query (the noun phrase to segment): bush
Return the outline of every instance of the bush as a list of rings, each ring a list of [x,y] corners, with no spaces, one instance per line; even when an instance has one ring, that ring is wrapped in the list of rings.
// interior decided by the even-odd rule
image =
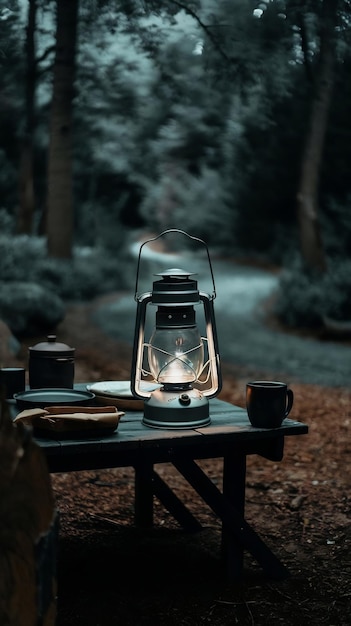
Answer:
[[[65,308],[61,299],[54,293],[34,283],[28,282],[0,282],[0,318],[4,320],[14,335],[18,337],[31,336],[47,332],[52,332],[58,324],[63,320],[65,313]]]
[[[130,261],[120,253],[114,257],[104,249],[86,248],[75,248],[73,260],[67,260],[48,258],[46,252],[46,244],[44,238],[25,235],[12,236],[0,236],[0,275],[2,281],[12,281],[24,282],[29,280],[54,293],[65,300],[89,300],[101,294],[116,290],[125,289],[128,279],[124,270]]]
[[[329,260],[328,271],[323,274],[311,272],[305,268],[300,260],[295,260],[290,267],[283,272],[280,279],[275,306],[275,313],[280,320],[289,327],[299,328],[317,328],[323,326],[323,319],[327,317],[340,321],[349,321],[351,308],[351,260],[338,259],[340,260]]]
[[[44,239],[27,235],[7,236],[0,235],[0,272],[1,280],[12,281],[25,281],[31,278],[35,275],[37,266],[46,258]]]

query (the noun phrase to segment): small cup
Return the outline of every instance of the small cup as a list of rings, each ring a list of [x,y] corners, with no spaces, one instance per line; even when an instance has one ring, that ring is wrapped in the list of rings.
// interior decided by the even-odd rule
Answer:
[[[246,405],[249,419],[252,426],[259,428],[276,428],[280,427],[283,421],[289,414],[292,408],[294,396],[292,390],[288,388],[286,383],[275,381],[253,381],[246,384]]]
[[[25,390],[25,368],[17,367],[5,367],[0,369],[0,387],[1,393],[3,393],[6,399],[13,399],[14,394]]]

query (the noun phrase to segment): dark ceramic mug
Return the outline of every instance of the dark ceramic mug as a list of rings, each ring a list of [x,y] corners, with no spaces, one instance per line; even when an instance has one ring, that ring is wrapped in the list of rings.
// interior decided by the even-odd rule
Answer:
[[[253,381],[246,384],[246,405],[249,419],[252,426],[259,428],[276,428],[280,427],[283,421],[289,414],[292,408],[294,396],[292,390],[288,388],[287,384],[283,382],[273,381]]]

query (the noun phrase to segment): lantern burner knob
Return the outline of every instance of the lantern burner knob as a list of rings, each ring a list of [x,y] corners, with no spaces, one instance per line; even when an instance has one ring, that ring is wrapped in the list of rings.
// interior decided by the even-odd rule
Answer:
[[[179,400],[180,404],[187,405],[189,405],[191,401],[191,400],[190,396],[186,393],[182,393],[179,397]]]

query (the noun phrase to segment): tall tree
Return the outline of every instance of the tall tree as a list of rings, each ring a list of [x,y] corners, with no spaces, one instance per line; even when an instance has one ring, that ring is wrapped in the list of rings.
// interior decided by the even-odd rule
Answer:
[[[50,138],[48,160],[48,167],[47,220],[46,224],[48,247],[48,252],[50,256],[62,258],[70,258],[72,254],[74,218],[73,211],[72,154],[72,107],[75,73],[75,62],[79,0],[57,0],[56,45],[53,80],[53,90],[50,123]]]
[[[337,12],[337,0],[323,0],[320,17],[319,40],[319,55],[317,71],[315,77],[311,73],[311,69],[308,57],[305,17],[304,9],[302,9],[300,24],[302,45],[305,55],[305,63],[307,72],[312,81],[312,95],[310,117],[301,164],[301,171],[297,197],[297,211],[299,227],[301,254],[308,267],[323,272],[326,268],[326,260],[320,233],[318,210],[320,175],[320,169],[323,156],[323,149],[326,134],[334,80],[335,44]]]
[[[25,48],[26,67],[25,80],[25,117],[23,133],[21,142],[19,172],[19,206],[17,228],[20,233],[30,233],[32,228],[32,221],[35,204],[33,164],[33,134],[35,122],[34,121],[34,103],[36,79],[35,45],[34,38],[37,7],[36,0],[28,0],[28,16],[26,29]]]

